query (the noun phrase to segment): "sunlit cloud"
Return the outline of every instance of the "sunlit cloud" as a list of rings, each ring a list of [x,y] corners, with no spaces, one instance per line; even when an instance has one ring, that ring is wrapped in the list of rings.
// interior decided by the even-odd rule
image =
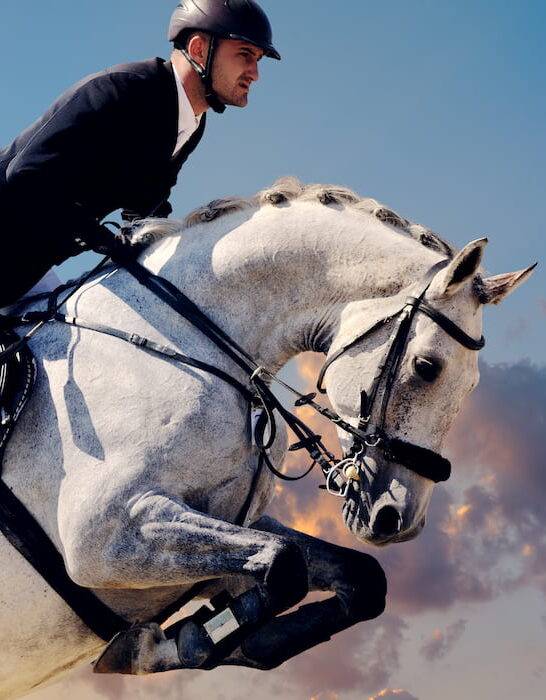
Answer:
[[[429,639],[425,641],[421,648],[421,654],[429,661],[434,661],[445,657],[462,635],[466,626],[466,621],[461,619],[448,626],[446,630],[435,630]]]
[[[288,525],[303,532],[348,546],[353,546],[357,543],[344,526],[341,517],[341,500],[331,496],[318,487],[325,482],[320,468],[316,465],[313,472],[301,481],[282,484],[277,490],[270,511],[272,515]],[[296,415],[321,437],[327,448],[335,454],[339,455],[339,444],[334,426],[308,406],[297,408]],[[312,353],[304,353],[296,362],[302,393],[313,391],[317,375],[324,360],[323,356]],[[305,450],[289,453],[287,471],[292,475],[303,474],[310,463],[310,458]],[[320,396],[317,400],[325,406],[329,405],[326,397]]]
[[[274,508],[282,519],[315,535],[336,541],[350,547],[367,550],[378,558],[387,572],[389,584],[388,609],[397,616],[450,608],[461,602],[483,603],[520,585],[529,584],[546,591],[546,544],[544,540],[546,513],[543,505],[546,494],[546,475],[543,469],[545,411],[546,403],[546,371],[524,363],[519,365],[494,367],[483,365],[481,385],[466,406],[451,435],[449,450],[454,466],[453,484],[436,487],[424,533],[414,541],[377,551],[357,543],[341,524],[335,500],[316,490],[316,482],[284,487],[282,497],[275,502]],[[447,656],[465,629],[462,620],[424,642],[422,654],[428,660]],[[323,358],[308,357],[299,362],[309,391]],[[310,416],[314,429],[326,435],[320,416]]]
[[[339,696],[335,693],[330,691],[323,691],[325,692],[321,692],[317,695],[313,696],[310,700],[339,700]]]
[[[546,372],[542,369],[523,364],[497,367],[481,366],[482,381],[454,428],[449,447],[454,467],[453,484],[436,487],[424,533],[414,541],[381,550],[371,550],[356,542],[341,524],[336,500],[317,490],[317,478],[284,486],[273,507],[282,520],[313,534],[355,548],[367,550],[378,558],[387,572],[389,584],[388,610],[391,618],[401,623],[403,616],[441,609],[447,610],[462,602],[488,602],[503,592],[525,584],[546,591],[546,544],[544,540],[546,513],[543,505],[546,494],[546,476],[543,466],[546,395]],[[386,646],[377,647],[377,657],[365,643],[384,617],[363,626],[362,654],[369,659],[368,676],[349,678],[355,687],[387,688],[390,679],[395,677],[403,627],[391,635],[386,627],[382,633],[384,641],[391,640],[394,657],[388,664],[376,664]],[[464,633],[465,621],[459,620],[443,630],[439,630],[423,643],[421,654],[427,662],[446,657]],[[318,650],[306,654],[304,662],[307,672],[296,662],[292,672],[299,681],[313,676],[313,669],[322,668]],[[357,644],[358,632],[351,631],[346,637],[335,638],[325,646],[338,658],[345,653],[347,642]],[[308,357],[300,363],[306,383],[309,391],[323,358]],[[310,414],[308,418],[314,429],[324,435],[328,445],[338,443],[321,418]],[[407,691],[384,690],[378,697],[413,698]],[[336,684],[328,686],[339,693]]]
[[[392,690],[384,689],[375,695],[369,698],[369,700],[388,700],[389,698],[397,700],[418,700],[416,697],[405,690],[401,689],[396,689]]]
[[[464,505],[457,509],[456,513],[457,517],[458,518],[462,518],[472,509],[472,505]]]

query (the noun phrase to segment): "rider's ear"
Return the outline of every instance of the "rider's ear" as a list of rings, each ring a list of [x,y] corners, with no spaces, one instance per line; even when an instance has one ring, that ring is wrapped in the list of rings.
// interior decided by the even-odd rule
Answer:
[[[475,276],[481,263],[484,248],[487,243],[487,238],[483,238],[471,242],[464,247],[454,258],[445,269],[438,274],[431,285],[430,290],[430,295],[437,298],[450,296],[457,292],[464,283]]]
[[[481,280],[477,288],[479,301],[483,304],[497,304],[500,302],[526,280],[535,268],[537,264],[537,262],[526,269],[510,273],[501,274]]]
[[[206,37],[203,33],[195,33],[189,38],[186,49],[190,57],[200,65],[204,67],[206,62],[208,50],[208,42]]]

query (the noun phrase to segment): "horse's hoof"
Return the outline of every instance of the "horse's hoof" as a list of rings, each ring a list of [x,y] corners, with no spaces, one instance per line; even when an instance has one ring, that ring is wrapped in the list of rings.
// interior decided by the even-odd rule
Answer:
[[[162,629],[155,623],[137,623],[128,630],[118,633],[109,643],[95,663],[93,669],[95,673],[109,673],[140,675],[161,672],[180,668],[176,646],[172,640],[167,639]]]

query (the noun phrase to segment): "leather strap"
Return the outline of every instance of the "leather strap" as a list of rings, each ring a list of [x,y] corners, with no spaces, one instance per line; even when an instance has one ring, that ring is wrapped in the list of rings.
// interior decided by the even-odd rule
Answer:
[[[317,390],[324,395],[326,391],[323,386],[325,374],[330,365],[354,346],[365,338],[389,323],[402,312],[400,311],[393,315],[385,317],[381,319],[360,334],[354,339],[334,352],[324,363],[319,373],[316,384]]]
[[[0,530],[8,540],[93,632],[105,641],[109,641],[120,630],[129,628],[132,624],[116,614],[99,600],[89,589],[78,585],[68,576],[63,558],[40,525],[4,482],[0,479]]]
[[[385,438],[381,444],[385,458],[390,461],[401,464],[416,473],[437,483],[445,481],[449,479],[451,472],[451,465],[450,461],[433,451],[411,443],[406,442],[396,438]]]
[[[240,392],[246,400],[250,402],[254,399],[254,395],[240,382],[224,371],[214,366],[183,354],[167,346],[159,344],[145,337],[101,324],[85,321],[79,318],[58,313],[54,316],[54,320],[70,325],[98,332],[118,338],[126,342],[159,355],[217,376]]]
[[[251,375],[258,366],[251,356],[241,347],[211,319],[206,316],[193,301],[165,278],[153,274],[141,265],[133,260],[122,258],[115,260],[141,283],[181,316],[191,323],[213,342],[239,366],[246,374]]]
[[[406,303],[418,307],[418,310],[426,315],[438,324],[445,332],[462,345],[468,349],[475,351],[481,350],[485,344],[485,339],[483,335],[478,339],[473,338],[466,333],[450,319],[441,312],[436,309],[423,299],[419,299],[411,296],[406,299]]]

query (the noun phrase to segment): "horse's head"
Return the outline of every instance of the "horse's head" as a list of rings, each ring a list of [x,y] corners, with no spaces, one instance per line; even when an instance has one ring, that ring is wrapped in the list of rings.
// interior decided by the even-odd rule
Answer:
[[[421,531],[434,484],[449,477],[449,462],[440,455],[445,438],[464,398],[478,382],[478,351],[483,344],[481,337],[481,308],[484,304],[497,303],[526,279],[532,269],[483,279],[478,271],[486,238],[469,244],[439,271],[433,268],[429,277],[394,297],[351,303],[343,312],[338,332],[331,346],[329,358],[335,357],[326,374],[329,399],[339,415],[357,429],[360,439],[340,430],[340,437],[347,458],[346,473],[353,476],[345,496],[343,512],[346,525],[359,540],[379,545],[411,539]]]

